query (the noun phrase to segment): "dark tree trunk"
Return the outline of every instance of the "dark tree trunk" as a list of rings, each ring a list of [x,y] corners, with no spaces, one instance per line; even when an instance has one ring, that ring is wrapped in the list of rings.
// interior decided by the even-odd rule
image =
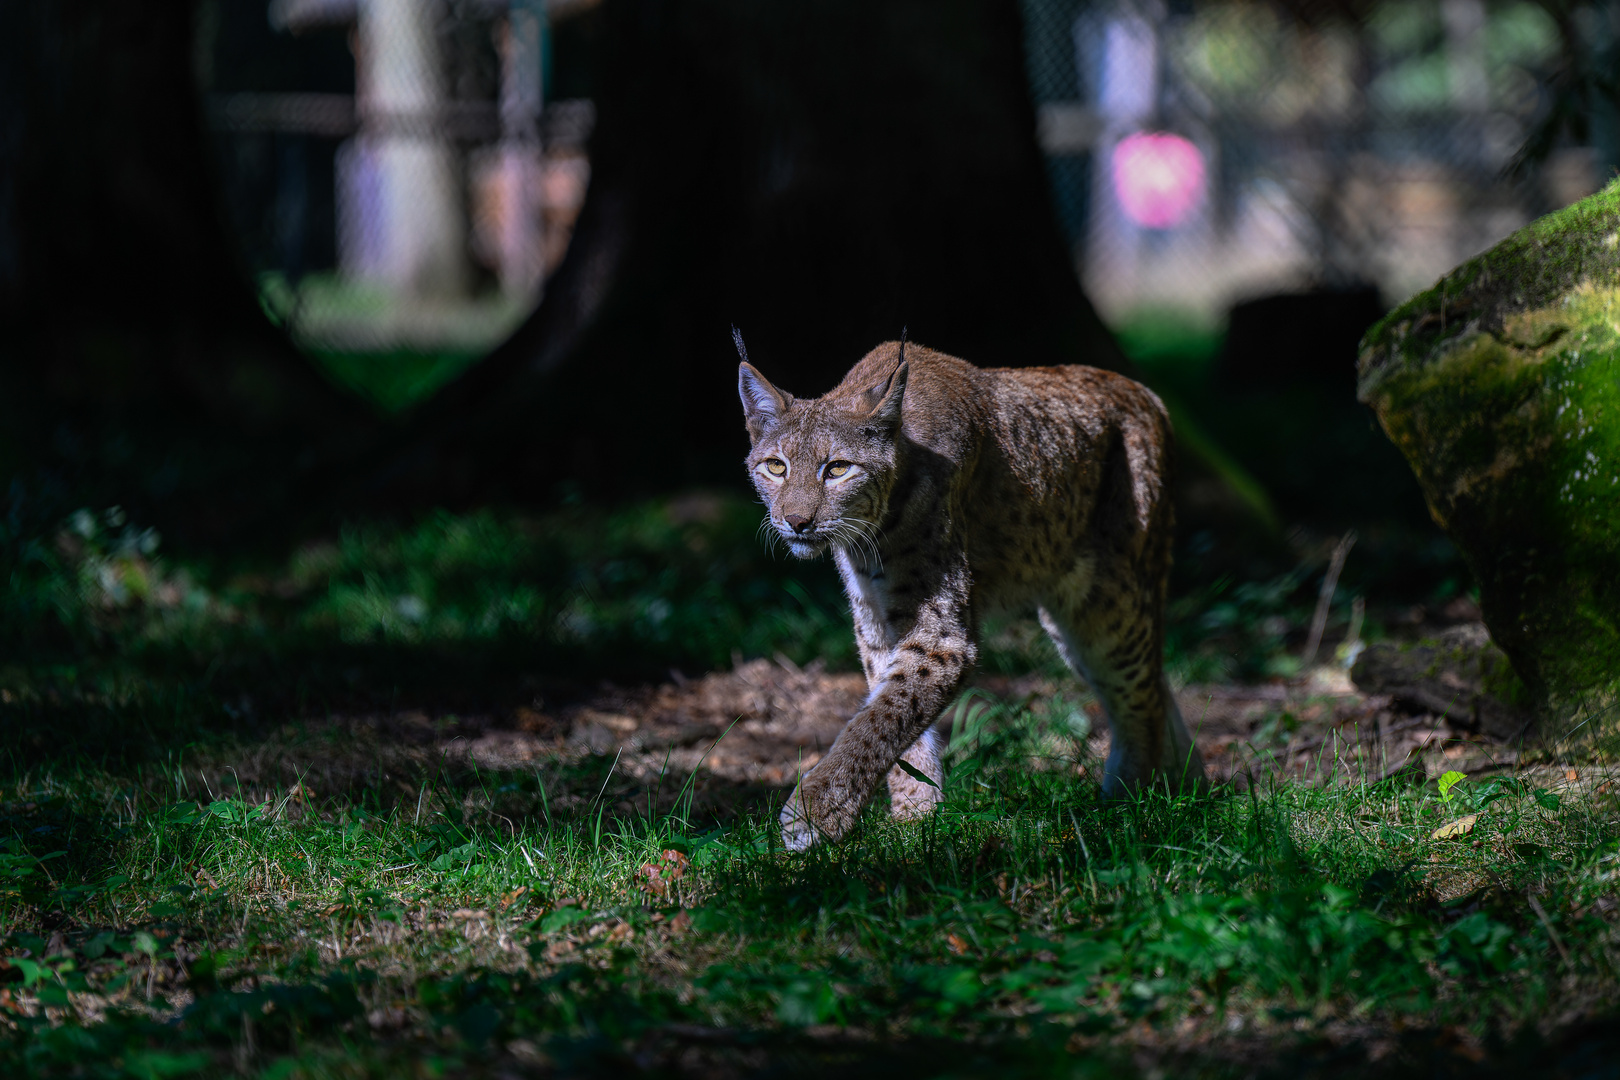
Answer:
[[[302,491],[321,466],[374,438],[377,422],[363,404],[328,384],[263,316],[220,216],[191,64],[192,15],[187,4],[164,0],[15,0],[0,6],[0,475],[23,480],[17,491],[54,513],[50,497],[123,502],[146,522],[159,521],[199,538],[265,527],[300,507]]]
[[[755,363],[795,394],[828,390],[867,349],[908,327],[913,339],[984,365],[1123,364],[1118,348],[1081,292],[1051,207],[1025,77],[1017,0],[835,0],[814,4],[763,5],[746,0],[609,0],[590,193],[570,251],[532,321],[431,405],[408,453],[381,482],[393,491],[435,476],[426,489],[544,497],[564,478],[607,491],[733,478],[745,446],[729,327],[741,328]]]
[[[1017,0],[830,0],[814,4],[761,4],[747,0],[607,0],[591,190],[570,251],[533,320],[405,425],[385,425],[325,381],[261,316],[219,212],[191,69],[191,16],[185,6],[156,0],[33,0],[0,8],[0,470],[54,480],[80,498],[116,500],[201,537],[265,528],[309,513],[372,511],[491,498],[546,500],[568,479],[607,493],[733,479],[743,444],[729,326],[740,326],[759,367],[802,395],[828,389],[864,351],[908,326],[913,339],[987,365],[1123,362],[1079,287],[1051,210],[1025,82]]]

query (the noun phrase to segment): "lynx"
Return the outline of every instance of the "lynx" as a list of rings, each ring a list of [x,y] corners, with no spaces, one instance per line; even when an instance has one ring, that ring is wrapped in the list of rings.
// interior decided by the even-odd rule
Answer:
[[[989,370],[901,340],[873,348],[826,396],[803,400],[777,389],[750,364],[739,334],[739,390],[752,449],[745,462],[775,530],[795,557],[810,559],[831,552],[848,595],[869,696],[820,761],[804,775],[781,813],[784,841],[793,850],[845,836],[885,775],[896,819],[925,817],[938,803],[943,774],[935,719],[959,692],[976,659],[978,622],[985,613],[1033,608],[1070,668],[1089,683],[1106,710],[1112,734],[1102,785],[1105,798],[1154,784],[1185,791],[1203,784],[1204,767],[1162,673],[1163,613],[1171,555],[1172,509],[1166,488],[1171,428],[1161,401],[1146,388],[1123,376],[1084,366]]]

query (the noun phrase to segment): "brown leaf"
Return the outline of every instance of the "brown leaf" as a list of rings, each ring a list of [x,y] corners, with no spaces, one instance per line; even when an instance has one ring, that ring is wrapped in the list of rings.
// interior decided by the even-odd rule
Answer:
[[[951,952],[957,955],[966,955],[969,951],[969,947],[968,943],[954,933],[947,935],[947,944]]]
[[[668,896],[669,884],[664,878],[659,868],[651,864],[643,864],[637,872],[637,877],[641,879],[637,883],[640,888],[654,897],[662,898]]]
[[[1459,837],[1467,834],[1472,831],[1478,815],[1468,815],[1436,828],[1431,835],[1431,839],[1442,839]]]
[[[686,855],[674,850],[666,850],[662,852],[662,860],[668,865],[665,874],[668,880],[672,881],[679,880],[684,874],[690,861]]]

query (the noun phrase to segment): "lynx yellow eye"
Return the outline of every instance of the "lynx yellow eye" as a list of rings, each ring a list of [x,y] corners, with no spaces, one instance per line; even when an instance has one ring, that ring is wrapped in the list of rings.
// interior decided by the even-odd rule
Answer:
[[[829,478],[835,479],[845,476],[850,470],[852,466],[848,462],[831,462],[826,468],[825,475]]]
[[[764,464],[768,472],[773,476],[780,477],[786,474],[787,468],[784,462],[777,459],[767,459]]]

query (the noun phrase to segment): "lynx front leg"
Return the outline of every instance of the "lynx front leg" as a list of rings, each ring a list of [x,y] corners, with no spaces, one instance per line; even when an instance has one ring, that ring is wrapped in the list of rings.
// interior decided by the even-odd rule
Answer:
[[[850,720],[821,761],[803,778],[781,815],[785,845],[799,851],[820,839],[837,840],[846,834],[886,773],[890,775],[891,792],[901,793],[896,814],[910,815],[931,809],[939,794],[894,767],[901,756],[937,782],[940,774],[936,745],[928,729],[957,692],[977,653],[967,625],[968,591],[966,567],[946,576],[932,596],[918,607],[912,628],[891,651],[863,709]],[[893,772],[903,778],[897,790]]]

